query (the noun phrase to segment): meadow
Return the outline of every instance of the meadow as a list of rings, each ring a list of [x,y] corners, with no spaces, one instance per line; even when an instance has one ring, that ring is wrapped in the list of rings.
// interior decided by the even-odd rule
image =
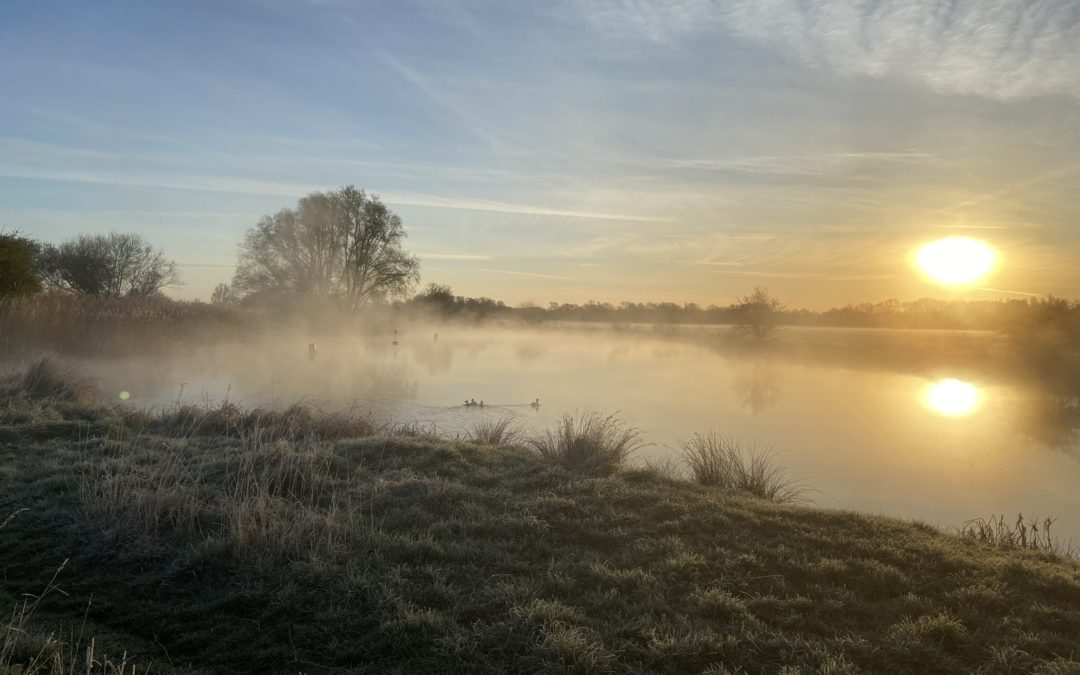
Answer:
[[[1080,672],[1080,565],[1042,539],[979,536],[1002,526],[950,533],[919,523],[816,508],[800,502],[783,476],[705,435],[686,448],[704,461],[699,482],[674,478],[660,467],[635,467],[624,462],[641,441],[634,429],[607,415],[572,417],[543,435],[524,438],[507,425],[480,426],[469,438],[446,439],[416,427],[295,407],[275,411],[191,406],[148,412],[99,403],[93,385],[47,360],[9,376],[0,391],[0,512],[11,515],[0,532],[4,611],[8,617],[0,673],[388,672],[825,672]]]

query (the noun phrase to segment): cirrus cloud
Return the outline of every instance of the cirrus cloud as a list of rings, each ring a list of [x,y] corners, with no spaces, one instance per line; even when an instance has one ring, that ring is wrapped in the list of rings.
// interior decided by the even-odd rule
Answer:
[[[1065,95],[1080,99],[1080,4],[1067,0],[683,0],[669,2],[638,0],[578,0],[589,25],[608,36],[644,38],[654,43],[676,44],[691,38],[727,33],[775,49],[813,67],[826,69],[844,76],[895,77],[916,81],[942,93],[974,95],[997,100],[1013,100],[1045,95]]]

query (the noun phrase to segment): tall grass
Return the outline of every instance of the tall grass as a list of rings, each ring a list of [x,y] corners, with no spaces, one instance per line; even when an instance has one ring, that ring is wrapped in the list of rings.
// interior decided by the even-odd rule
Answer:
[[[1052,536],[1051,529],[1056,519],[1047,517],[1041,521],[1037,518],[1025,518],[1021,512],[1014,523],[1006,520],[1004,515],[991,516],[987,519],[979,518],[967,521],[960,527],[958,532],[962,537],[999,546],[1020,548],[1045,551],[1068,557],[1077,558],[1080,554],[1070,543],[1067,544]]]
[[[522,444],[524,436],[515,419],[509,416],[504,416],[499,418],[486,418],[476,422],[467,437],[471,442],[501,447],[515,447]]]
[[[351,410],[328,412],[303,403],[296,403],[283,410],[256,408],[244,408],[227,401],[215,406],[201,406],[187,405],[150,415],[136,411],[129,411],[125,422],[141,430],[147,430],[178,437],[221,437],[238,438],[247,446],[256,446],[283,440],[296,440],[308,438],[326,440],[371,436],[379,432],[379,427],[368,417]]]
[[[614,415],[606,415],[596,412],[585,412],[576,417],[566,413],[553,428],[528,439],[527,445],[543,457],[560,463],[571,468],[588,472],[607,470],[620,466],[635,452],[646,445],[639,429],[626,425]]]
[[[150,353],[179,345],[205,344],[240,339],[258,334],[268,324],[266,316],[258,312],[237,307],[173,301],[166,298],[109,298],[53,293],[44,293],[27,297],[0,299],[0,359],[46,351],[77,355],[90,355]]]
[[[195,456],[182,445],[172,452],[133,449],[146,459],[141,463],[118,457],[83,478],[78,490],[89,520],[115,532],[144,536],[174,536],[193,542],[216,542],[239,560],[280,561],[314,559],[343,561],[354,539],[365,536],[364,488],[353,475],[354,467],[333,452],[332,446],[318,442],[296,443],[281,441],[237,450],[232,456],[220,459]]]
[[[786,477],[785,468],[777,461],[771,447],[760,453],[751,448],[743,449],[737,441],[715,431],[709,431],[703,434],[696,434],[678,443],[693,480],[703,485],[738,491],[764,499],[780,502],[799,502],[805,500],[807,488]]]
[[[99,673],[107,675],[136,675],[136,665],[128,663],[126,655],[118,662],[96,654],[96,645],[93,639],[84,647],[81,636],[62,637],[55,632],[45,632],[33,623],[32,618],[39,606],[48,595],[59,591],[55,582],[67,564],[66,560],[57,570],[41,593],[27,596],[15,606],[6,622],[0,622],[0,675],[74,675],[79,672],[88,675]],[[0,530],[4,529],[16,516],[27,509],[19,509],[0,522]]]
[[[34,362],[17,383],[18,389],[32,399],[52,399],[89,405],[95,402],[97,398],[96,388],[91,380],[80,375],[70,366],[50,357],[44,357]]]

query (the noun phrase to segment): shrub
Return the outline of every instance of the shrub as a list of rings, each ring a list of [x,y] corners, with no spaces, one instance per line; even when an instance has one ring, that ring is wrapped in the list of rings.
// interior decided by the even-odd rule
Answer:
[[[32,295],[40,291],[42,286],[37,267],[38,246],[36,242],[16,234],[8,234],[0,233],[0,297]]]

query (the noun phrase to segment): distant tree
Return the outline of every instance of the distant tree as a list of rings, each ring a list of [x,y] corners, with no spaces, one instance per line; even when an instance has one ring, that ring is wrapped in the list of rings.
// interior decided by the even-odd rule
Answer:
[[[454,302],[455,296],[451,287],[446,284],[441,284],[432,282],[428,284],[424,291],[417,295],[417,299],[443,303]]]
[[[377,198],[349,185],[335,192],[315,192],[301,199],[295,209],[285,209],[262,219],[259,224],[247,232],[241,246],[233,287],[247,293],[280,294],[303,297],[333,298],[354,309],[374,300],[405,297],[419,279],[417,259],[402,249],[402,242],[406,236],[401,220]]]
[[[1048,294],[1045,298],[1030,298],[1019,306],[1023,309],[1016,318],[1003,326],[1002,333],[1011,340],[1026,359],[1046,359],[1052,363],[1061,350],[1069,348],[1080,340],[1080,302],[1075,302]]]
[[[785,309],[786,305],[770,293],[768,289],[760,287],[755,287],[752,293],[738,298],[733,307],[736,321],[736,330],[755,341],[762,341],[771,337],[775,330],[781,312]]]
[[[219,283],[212,292],[211,297],[211,303],[215,305],[224,305],[237,304],[239,301],[239,296],[230,285],[223,283]]]
[[[179,284],[179,278],[174,261],[166,257],[160,249],[155,249],[136,234],[124,233],[111,233],[107,235],[82,235],[62,243],[58,246],[46,245],[41,252],[41,266],[45,280],[51,287],[61,290],[89,295],[143,297],[153,295],[165,288]]]
[[[457,300],[450,286],[445,284],[433,283],[429,283],[425,290],[414,298],[415,302],[428,308],[434,310],[447,314],[451,313],[455,308]]]
[[[545,310],[529,299],[519,303],[516,309],[516,313],[525,323],[534,324],[538,324],[545,320]]]
[[[6,297],[35,294],[43,288],[38,266],[39,246],[36,242],[17,233],[5,234],[0,232],[0,297]]]

